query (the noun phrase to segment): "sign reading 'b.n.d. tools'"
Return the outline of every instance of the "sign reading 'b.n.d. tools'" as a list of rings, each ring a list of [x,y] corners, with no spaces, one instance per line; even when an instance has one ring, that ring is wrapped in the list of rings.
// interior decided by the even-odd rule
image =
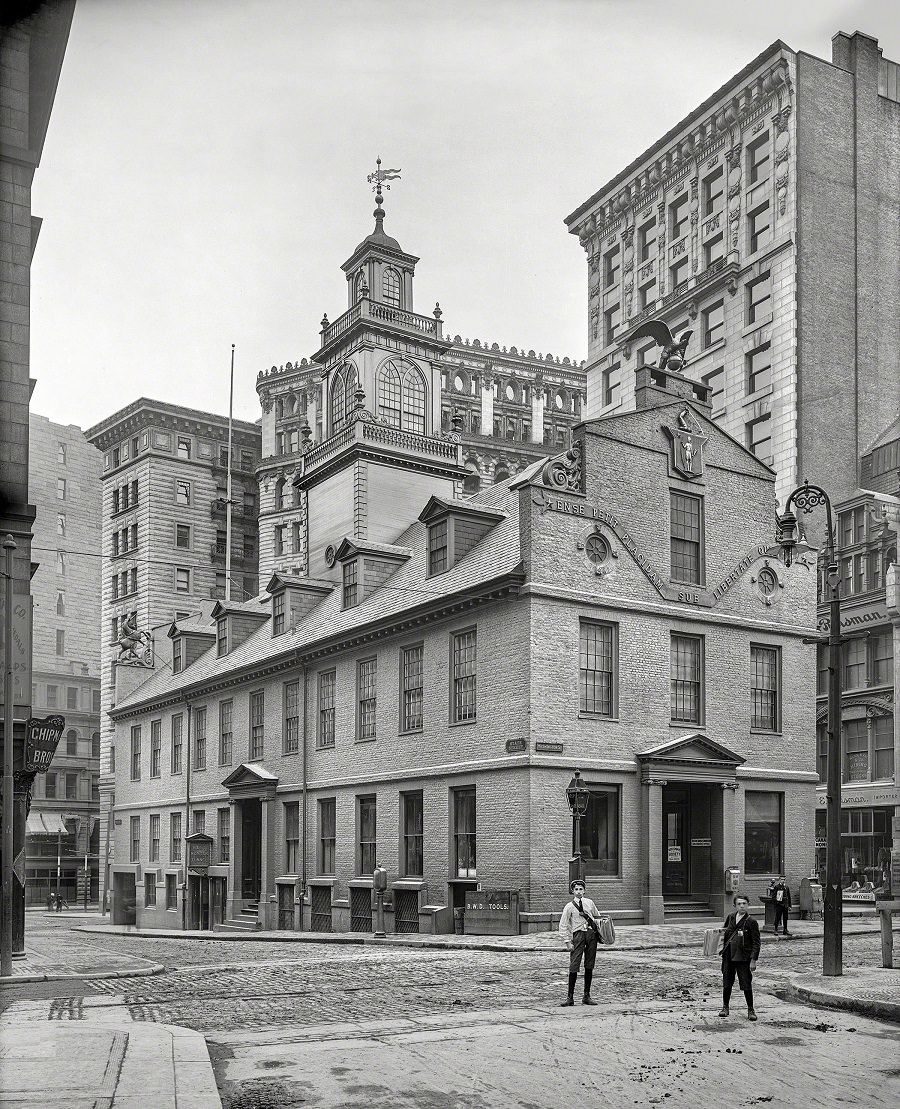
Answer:
[[[26,773],[41,773],[46,771],[51,764],[65,726],[65,718],[59,714],[45,718],[29,718],[26,723],[25,764],[24,769]]]

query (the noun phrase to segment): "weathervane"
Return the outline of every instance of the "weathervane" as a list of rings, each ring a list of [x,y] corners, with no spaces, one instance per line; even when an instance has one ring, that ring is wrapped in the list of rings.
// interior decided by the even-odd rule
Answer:
[[[383,184],[384,182],[400,178],[400,169],[391,169],[381,170],[381,157],[377,157],[377,170],[367,176],[367,180],[372,186],[372,191],[380,195],[382,188],[382,184],[385,189],[390,190],[390,184]]]

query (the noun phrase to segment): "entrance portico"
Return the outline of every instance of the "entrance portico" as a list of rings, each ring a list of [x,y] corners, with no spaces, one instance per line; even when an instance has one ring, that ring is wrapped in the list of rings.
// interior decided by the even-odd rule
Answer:
[[[696,904],[702,910],[707,905],[710,913],[722,916],[725,904],[725,869],[736,862],[734,793],[737,788],[736,771],[745,759],[700,732],[677,737],[639,754],[643,798],[642,841],[646,863],[642,908],[646,924],[663,923],[667,903]]]
[[[257,904],[264,905],[268,890],[273,887],[273,805],[278,779],[261,765],[243,763],[224,779],[222,784],[228,790],[231,813],[231,844],[227,904],[227,919],[239,918],[242,908]],[[265,924],[263,911],[260,915],[261,923]]]

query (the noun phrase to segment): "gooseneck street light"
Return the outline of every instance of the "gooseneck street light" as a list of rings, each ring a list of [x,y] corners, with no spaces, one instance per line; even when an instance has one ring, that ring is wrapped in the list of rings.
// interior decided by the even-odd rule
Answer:
[[[841,652],[840,581],[831,503],[824,490],[806,481],[788,496],[784,512],[778,519],[781,546],[785,565],[790,567],[797,544],[797,519],[791,508],[795,506],[805,513],[811,513],[816,507],[824,505],[826,514],[827,540],[825,550],[825,570],[830,602],[828,645],[829,649],[828,666],[829,671],[827,733],[826,835],[826,878],[824,904],[823,975],[842,976],[842,901],[840,853],[841,775],[841,733],[842,719],[841,690]]]
[[[576,769],[567,789],[566,794],[569,807],[574,820],[574,854],[569,867],[569,881],[584,878],[584,867],[581,853],[580,826],[581,819],[586,815],[590,797],[590,793],[581,776],[580,770]]]

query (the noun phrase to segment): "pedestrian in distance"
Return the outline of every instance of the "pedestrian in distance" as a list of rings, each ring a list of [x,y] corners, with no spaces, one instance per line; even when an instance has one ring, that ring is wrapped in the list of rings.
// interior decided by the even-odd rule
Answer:
[[[559,926],[559,932],[570,955],[567,999],[560,1004],[564,1006],[574,1006],[574,994],[578,973],[584,959],[584,987],[582,1005],[596,1005],[590,993],[599,935],[600,914],[594,902],[585,896],[586,887],[583,880],[575,879],[570,883],[570,891],[574,897],[567,903],[561,915]]]
[[[791,892],[784,875],[780,875],[772,881],[769,887],[768,894],[774,901],[774,934],[777,935],[779,930],[779,922],[782,922],[783,933],[786,937],[790,935],[788,931],[788,914],[792,903]]]
[[[749,1021],[756,1021],[752,988],[752,973],[756,967],[761,947],[759,925],[749,914],[749,897],[737,893],[734,899],[735,911],[726,918],[723,931],[722,965],[723,983],[723,1005],[719,1017],[727,1017],[733,985],[736,975],[747,1002]]]

